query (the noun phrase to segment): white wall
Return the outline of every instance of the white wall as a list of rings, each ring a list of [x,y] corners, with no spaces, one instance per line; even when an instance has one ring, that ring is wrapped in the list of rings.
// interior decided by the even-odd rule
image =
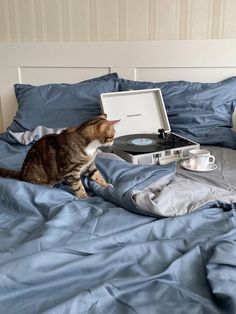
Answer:
[[[144,40],[203,39],[236,38],[236,20],[235,16],[236,8],[236,0],[0,0],[0,42],[29,42],[54,41],[58,42],[65,41],[95,41],[118,40]]]

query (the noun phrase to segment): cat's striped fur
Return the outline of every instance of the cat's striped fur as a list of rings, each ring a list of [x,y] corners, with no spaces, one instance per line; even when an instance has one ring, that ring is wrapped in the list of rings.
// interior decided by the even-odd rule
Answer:
[[[95,165],[94,161],[98,146],[111,145],[114,139],[115,133],[114,125],[120,120],[111,121],[107,121],[105,114],[83,123],[79,126],[66,129],[62,133],[46,135],[34,144],[26,156],[22,168],[20,172],[0,168],[0,176],[3,177],[13,178],[33,183],[53,186],[57,183],[64,181],[70,186],[75,195],[81,198],[86,198],[87,194],[81,182],[81,175],[84,174],[97,181],[102,187],[107,187],[108,183],[104,179]]]

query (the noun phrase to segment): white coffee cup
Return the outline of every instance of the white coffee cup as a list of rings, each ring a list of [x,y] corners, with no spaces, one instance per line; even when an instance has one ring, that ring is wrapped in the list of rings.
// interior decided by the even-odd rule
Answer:
[[[193,149],[189,151],[189,164],[192,169],[197,170],[203,170],[207,169],[209,165],[214,163],[215,161],[215,157],[209,153],[211,152],[205,149]]]

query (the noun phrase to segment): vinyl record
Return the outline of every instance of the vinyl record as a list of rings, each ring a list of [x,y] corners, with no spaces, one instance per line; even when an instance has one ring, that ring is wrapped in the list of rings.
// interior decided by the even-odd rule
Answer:
[[[156,134],[129,134],[131,135],[127,135],[116,138],[114,143],[115,147],[119,149],[127,152],[142,153],[154,152],[157,150],[158,142],[158,135]]]

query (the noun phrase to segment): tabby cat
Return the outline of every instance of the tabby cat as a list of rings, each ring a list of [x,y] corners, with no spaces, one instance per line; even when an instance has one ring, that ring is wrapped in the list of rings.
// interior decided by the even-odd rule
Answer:
[[[22,168],[19,172],[11,170],[0,168],[0,176],[3,177],[13,178],[37,184],[48,185],[52,186],[60,182],[64,181],[69,185],[76,196],[80,198],[86,198],[87,194],[81,181],[81,175],[86,175],[104,187],[110,186],[104,179],[95,165],[94,161],[98,146],[110,146],[113,142],[115,134],[115,125],[119,120],[110,121],[106,119],[106,115],[102,115],[93,119],[86,121],[77,127],[72,127],[65,130],[58,134],[45,135],[38,141],[34,144],[27,154],[23,164]]]

